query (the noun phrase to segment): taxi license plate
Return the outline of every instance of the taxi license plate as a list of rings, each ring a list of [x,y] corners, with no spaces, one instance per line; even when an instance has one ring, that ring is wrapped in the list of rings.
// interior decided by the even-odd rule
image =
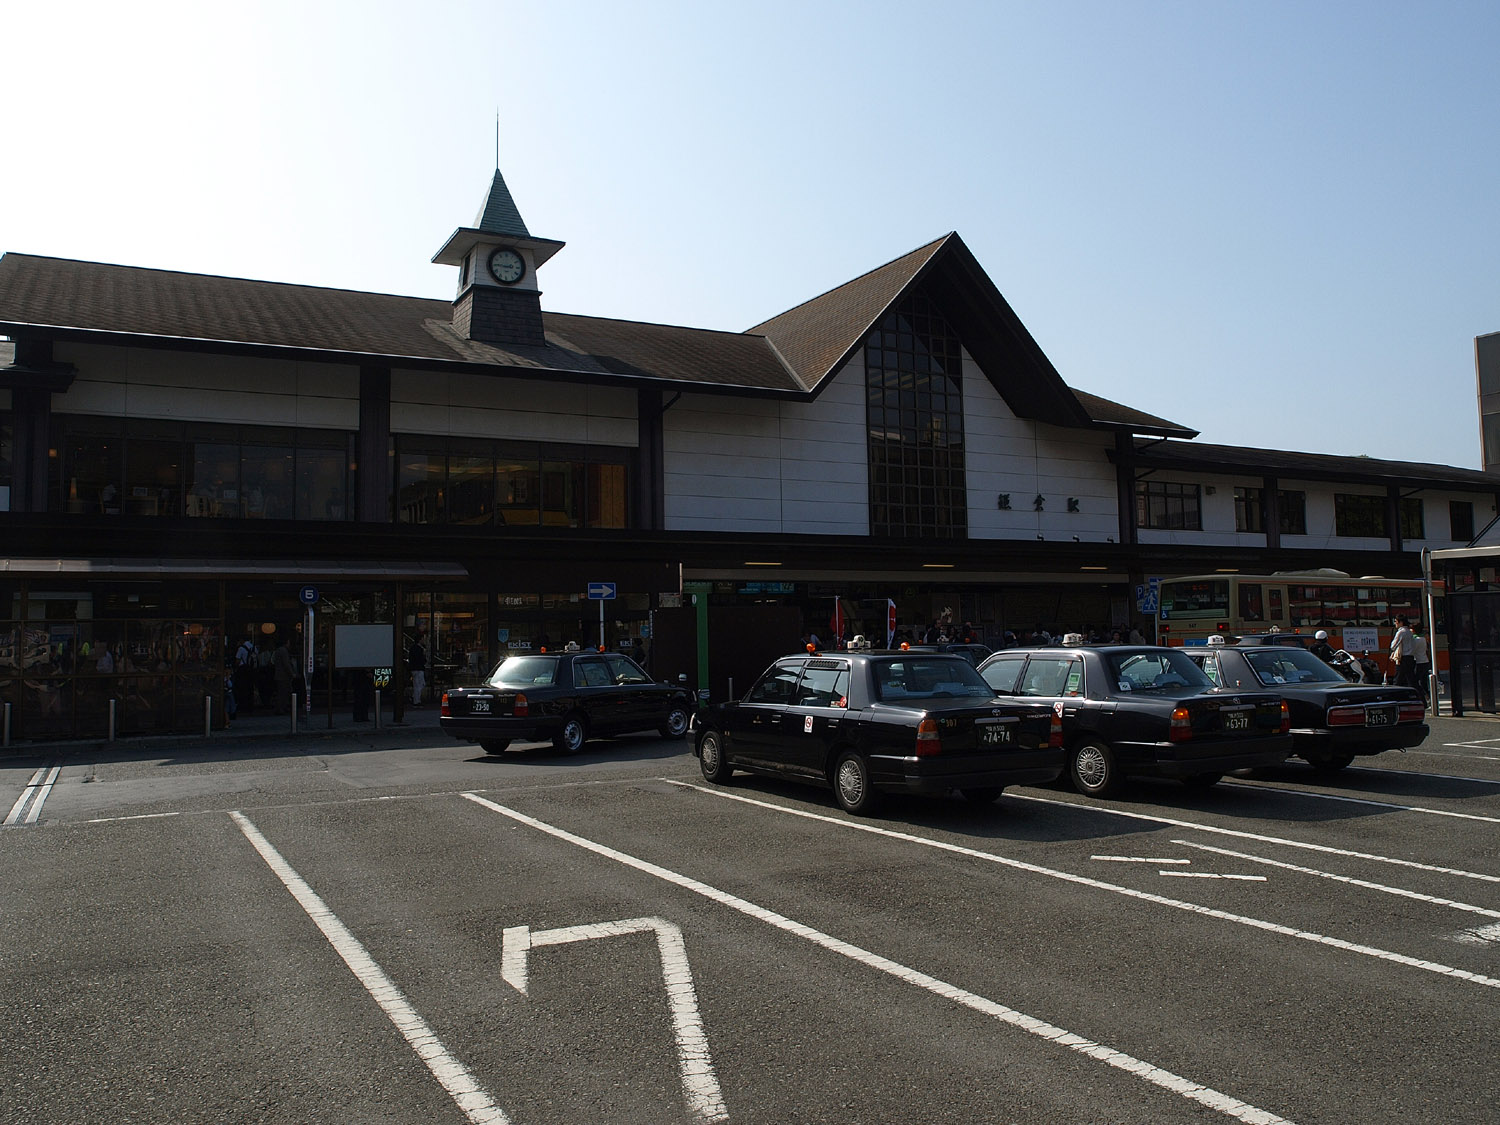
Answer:
[[[1251,725],[1249,712],[1228,712],[1223,714],[1223,727],[1226,731],[1237,732],[1249,731]]]
[[[471,701],[470,710],[470,714],[486,714],[491,713],[491,701],[487,699],[475,699]]]
[[[1371,707],[1366,709],[1366,726],[1379,726],[1392,725],[1395,721],[1395,707]]]
[[[1011,726],[995,724],[980,727],[980,745],[992,745],[1009,744],[1013,742],[1013,732]]]

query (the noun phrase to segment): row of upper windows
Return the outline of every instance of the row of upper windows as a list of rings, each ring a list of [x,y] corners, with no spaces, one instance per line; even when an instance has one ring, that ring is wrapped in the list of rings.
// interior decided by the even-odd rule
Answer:
[[[1137,525],[1144,529],[1202,530],[1202,486],[1195,483],[1143,480],[1136,483]],[[1335,492],[1334,497],[1334,535],[1340,537],[1363,538],[1390,538],[1389,511],[1385,497]],[[1267,498],[1263,488],[1235,486],[1234,496],[1236,532],[1263,533],[1266,529]],[[1284,535],[1307,535],[1306,493],[1298,490],[1277,490],[1276,497],[1279,530]],[[1398,527],[1403,542],[1426,539],[1424,500],[1419,497],[1402,497],[1397,500]],[[1474,535],[1474,513],[1472,501],[1449,501],[1450,540],[1468,542]]]
[[[355,437],[351,432],[54,415],[49,462],[49,510],[68,513],[204,516],[338,521],[354,519]],[[397,435],[390,448],[392,485],[387,517],[400,523],[629,528],[634,451],[628,448],[555,446]],[[919,464],[895,472],[895,465],[912,459],[895,446],[872,442],[872,500],[886,533],[923,534],[939,529],[963,536],[965,503],[961,464],[945,484],[927,463],[935,457],[928,446]],[[1143,479],[1136,485],[1137,526],[1148,529],[1203,530],[1201,484]],[[1384,496],[1334,493],[1336,537],[1389,538],[1388,510]],[[1238,532],[1264,533],[1267,504],[1263,488],[1234,487],[1235,527]],[[1278,489],[1276,506],[1281,534],[1307,534],[1306,493]],[[1407,496],[1397,503],[1402,540],[1426,539],[1424,500]],[[0,510],[7,508],[12,474],[13,422],[0,411]],[[1474,535],[1473,503],[1449,501],[1450,540],[1468,542]]]
[[[65,514],[287,519],[346,522],[356,518],[356,435],[351,432],[242,425],[205,424],[53,414],[49,451],[48,510]],[[399,523],[626,528],[630,526],[630,477],[635,451],[610,447],[580,447],[395,435],[388,450],[392,488],[384,517]],[[12,420],[0,413],[0,509],[6,509],[12,478]]]

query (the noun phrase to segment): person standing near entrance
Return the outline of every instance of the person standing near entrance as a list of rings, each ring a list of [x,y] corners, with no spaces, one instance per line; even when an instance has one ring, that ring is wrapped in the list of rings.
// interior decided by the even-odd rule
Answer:
[[[233,684],[237,713],[249,714],[253,711],[256,675],[256,646],[252,637],[247,636],[236,650],[233,671]]]
[[[1398,627],[1392,641],[1389,653],[1394,672],[1394,683],[1401,686],[1416,687],[1414,640],[1408,617],[1400,614],[1397,619]]]
[[[1430,685],[1431,667],[1427,640],[1421,635],[1420,626],[1413,628],[1412,646],[1414,655],[1416,686],[1424,697],[1424,704],[1430,704]]]
[[[409,647],[407,661],[411,676],[413,708],[420,707],[425,690],[427,663],[425,650],[422,644],[422,635],[420,631]]]

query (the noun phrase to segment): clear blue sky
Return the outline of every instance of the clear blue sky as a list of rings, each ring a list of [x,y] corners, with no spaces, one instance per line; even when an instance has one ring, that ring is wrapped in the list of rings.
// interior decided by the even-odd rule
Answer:
[[[472,222],[493,170],[498,111],[502,170],[532,234],[568,242],[542,273],[545,309],[740,331],[953,229],[958,231],[1069,384],[1200,429],[1204,441],[1479,466],[1472,337],[1500,329],[1499,3],[1060,0],[902,3],[637,3],[545,1],[146,3],[7,4],[0,127],[0,250],[432,297],[451,296],[455,272],[429,261],[455,227]]]

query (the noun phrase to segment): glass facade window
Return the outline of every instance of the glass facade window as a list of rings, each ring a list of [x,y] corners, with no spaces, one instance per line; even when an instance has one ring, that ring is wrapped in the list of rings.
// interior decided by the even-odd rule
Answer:
[[[11,507],[10,495],[13,479],[14,439],[14,427],[12,417],[8,412],[0,411],[0,511],[8,511]]]
[[[1234,492],[1236,519],[1236,531],[1262,534],[1265,530],[1265,520],[1264,489],[1252,487],[1235,487]],[[1281,534],[1306,534],[1305,492],[1278,490],[1279,526]]]
[[[1280,511],[1280,529],[1282,534],[1306,534],[1306,494],[1302,490],[1278,491],[1278,503]]]
[[[1401,498],[1398,503],[1398,512],[1400,535],[1404,541],[1426,539],[1423,502],[1420,498]]]
[[[1176,530],[1201,530],[1200,485],[1175,482],[1144,480],[1136,483],[1137,525],[1142,528]]]
[[[57,456],[51,459],[49,510],[72,514],[320,520],[349,520],[353,434],[341,431],[296,430],[291,428],[143,421],[54,414],[52,440]]]
[[[1450,527],[1450,538],[1456,541],[1467,543],[1474,539],[1474,507],[1471,501],[1449,501]]]
[[[1335,535],[1342,537],[1388,538],[1390,533],[1387,518],[1386,497],[1377,496],[1335,493]]]
[[[967,536],[967,492],[965,472],[961,342],[934,305],[921,294],[914,294],[887,315],[867,337],[865,347],[871,516],[873,534],[906,537],[962,538]]]
[[[634,451],[625,447],[563,446],[503,442],[487,443],[401,435],[397,439],[397,522],[417,524],[459,524],[477,526],[626,528],[630,526],[629,480]]]

